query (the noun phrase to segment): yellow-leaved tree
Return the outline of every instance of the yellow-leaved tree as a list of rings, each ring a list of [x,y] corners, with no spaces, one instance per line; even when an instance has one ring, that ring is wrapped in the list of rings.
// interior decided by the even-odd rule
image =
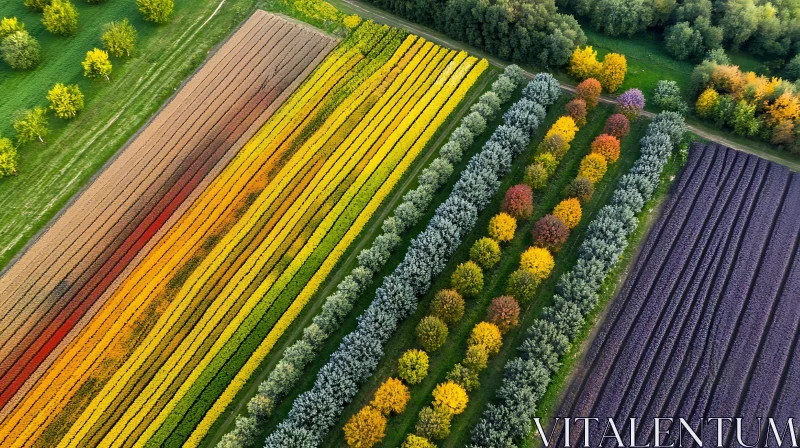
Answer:
[[[625,56],[617,53],[610,53],[605,56],[602,66],[602,70],[599,79],[603,88],[610,92],[614,92],[620,87],[624,80],[627,70],[627,62]]]
[[[712,88],[707,88],[698,98],[695,107],[697,115],[702,118],[707,118],[711,116],[719,101],[719,95],[717,91]]]
[[[345,439],[349,447],[358,448],[369,448],[380,442],[385,436],[385,431],[387,420],[385,416],[377,409],[368,405],[352,416],[344,426]]]
[[[457,415],[463,413],[466,408],[468,401],[468,396],[462,385],[448,381],[437,385],[433,392],[434,401],[433,403],[434,409],[453,415]]]
[[[399,414],[405,410],[406,405],[410,398],[410,393],[407,386],[398,379],[390,377],[379,387],[371,404],[375,408],[387,415],[391,413]]]
[[[520,268],[530,272],[539,281],[543,280],[548,277],[554,266],[554,258],[546,248],[538,247],[531,247],[521,254]]]
[[[108,80],[112,70],[112,66],[107,52],[98,48],[94,48],[93,50],[88,51],[85,59],[82,63],[84,70],[84,75],[90,79],[95,79],[104,78]]]
[[[69,85],[58,83],[48,92],[47,97],[50,109],[52,109],[57,117],[64,119],[74,118],[84,107],[84,96],[77,84]]]
[[[597,59],[597,51],[593,50],[593,46],[587,46],[582,49],[580,47],[576,47],[571,57],[568,70],[570,74],[582,80],[598,76],[601,72],[602,68],[602,64]]]
[[[576,134],[579,130],[573,118],[569,116],[562,116],[552,125],[545,136],[546,139],[554,135],[559,135],[568,145],[574,139]]]

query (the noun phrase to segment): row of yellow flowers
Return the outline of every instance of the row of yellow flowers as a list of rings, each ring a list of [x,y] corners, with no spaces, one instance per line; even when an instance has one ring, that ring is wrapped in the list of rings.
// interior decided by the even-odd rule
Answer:
[[[61,412],[68,401],[79,389],[86,379],[89,370],[98,366],[97,359],[102,357],[107,348],[121,339],[119,334],[124,330],[132,331],[131,324],[137,321],[147,308],[146,298],[158,287],[164,287],[165,277],[154,278],[155,274],[174,275],[178,265],[163,265],[167,256],[174,256],[176,251],[193,248],[200,240],[189,242],[184,240],[186,234],[201,236],[208,231],[208,227],[188,231],[184,226],[176,225],[114,295],[61,356],[0,426],[0,441],[12,436],[17,440],[35,440],[51,420]],[[356,50],[340,53],[334,50],[334,54],[328,58],[273,117],[268,123],[239,154],[193,206],[180,223],[195,226],[199,224],[212,225],[218,217],[214,212],[225,210],[224,204],[220,204],[218,198],[227,196],[212,193],[219,192],[231,192],[228,181],[241,182],[249,177],[244,175],[241,170],[251,166],[259,167],[253,162],[252,157],[270,153],[260,148],[260,143],[271,139],[296,117],[295,111],[302,110],[314,98],[317,91],[325,86],[324,79],[336,77],[339,69],[350,61],[363,58]],[[204,213],[212,216],[206,220],[197,219]],[[160,264],[167,268],[150,272]],[[151,279],[160,281],[147,282]]]
[[[87,408],[64,440],[78,443],[112,404],[117,404],[114,400],[128,382],[136,378],[136,373],[143,368],[173,326],[181,324],[184,313],[191,312],[188,305],[247,235],[293,179],[327,140],[331,138],[346,120],[380,83],[387,74],[387,70],[379,70],[333,113],[323,126],[298,151],[273,182],[260,194],[255,203],[214,248],[189,277],[180,292],[156,327],[157,331],[146,339],[109,382],[106,388]],[[354,132],[337,151],[338,156],[326,159],[323,167],[292,208],[292,212],[283,215],[263,247],[259,247],[234,274],[195,328],[214,328],[235,301],[222,299],[230,297],[237,298],[250,283],[268,257],[285,238],[316,196],[327,196],[344,166],[348,164],[353,143],[359,134]],[[197,338],[185,338],[177,352],[193,354],[204,339],[202,332]],[[156,383],[151,382],[143,393],[139,394],[130,409],[138,409],[145,404],[145,398]],[[259,300],[257,293],[245,302],[244,309],[251,309]],[[392,58],[388,64],[396,65],[400,56]],[[365,148],[355,145],[356,152]],[[274,281],[277,274],[266,279]]]

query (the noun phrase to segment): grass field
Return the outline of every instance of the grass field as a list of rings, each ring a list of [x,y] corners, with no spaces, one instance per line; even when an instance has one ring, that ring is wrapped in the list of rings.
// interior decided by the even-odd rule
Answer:
[[[256,0],[198,0],[193,2],[178,2],[172,19],[167,25],[157,26],[143,21],[133,1],[117,1],[96,5],[74,2],[80,14],[78,33],[70,38],[55,36],[45,31],[40,21],[41,15],[25,8],[21,1],[5,2],[1,15],[18,17],[40,41],[42,48],[42,62],[34,71],[13,72],[4,64],[0,64],[0,90],[8,92],[0,106],[0,135],[11,136],[10,119],[16,110],[46,105],[45,96],[50,87],[57,82],[78,83],[86,96],[86,109],[74,120],[66,121],[50,116],[51,133],[46,139],[47,143],[29,143],[19,148],[18,176],[0,179],[0,206],[5,211],[0,217],[0,268],[4,267],[19,251],[116,152],[128,138],[132,136],[207,56],[207,52],[230,33],[253,8]],[[127,17],[138,30],[139,40],[130,60],[112,59],[114,66],[110,82],[84,80],[80,63],[88,50],[99,46],[102,24]]]

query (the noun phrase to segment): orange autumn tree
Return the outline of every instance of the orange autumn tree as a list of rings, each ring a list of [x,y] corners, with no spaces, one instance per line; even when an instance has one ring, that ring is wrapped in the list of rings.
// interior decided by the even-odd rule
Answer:
[[[598,80],[593,78],[589,78],[576,85],[576,97],[585,101],[588,109],[592,109],[597,106],[602,92],[602,86]]]
[[[618,159],[620,155],[620,140],[613,136],[608,134],[601,134],[595,138],[591,145],[591,152],[602,155],[608,163],[615,163]]]
[[[344,426],[345,439],[349,447],[356,448],[369,448],[382,441],[385,436],[385,431],[387,420],[385,416],[377,409],[368,405],[352,416]]]
[[[790,92],[784,92],[773,103],[766,105],[766,120],[769,127],[773,127],[783,121],[793,121],[800,118],[800,103],[797,97]]]

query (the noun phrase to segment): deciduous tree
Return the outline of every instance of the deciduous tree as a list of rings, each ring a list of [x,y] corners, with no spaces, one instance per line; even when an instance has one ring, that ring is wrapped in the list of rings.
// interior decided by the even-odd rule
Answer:
[[[39,63],[40,57],[40,46],[37,40],[26,31],[18,31],[4,38],[0,44],[0,54],[5,62],[12,68],[24,70],[33,68]]]
[[[467,393],[461,385],[448,381],[437,385],[432,394],[434,399],[433,403],[434,409],[453,415],[458,415],[464,412],[469,401]]]
[[[493,299],[487,311],[487,320],[497,326],[501,333],[505,333],[509,330],[519,325],[519,320],[520,308],[519,304],[515,298],[510,296],[500,296]]]
[[[17,139],[19,143],[26,143],[37,139],[44,144],[44,137],[49,133],[48,122],[46,114],[46,109],[43,107],[36,108],[22,111],[17,113],[13,121],[13,126],[17,134]]]
[[[17,153],[10,139],[6,138],[0,137],[0,178],[16,174],[17,170]]]
[[[519,220],[527,219],[531,217],[533,210],[533,194],[530,186],[523,184],[519,184],[511,187],[507,190],[501,205],[501,209],[506,213]]]
[[[594,183],[596,183],[600,181],[604,175],[607,169],[607,162],[605,157],[601,154],[593,152],[583,158],[580,164],[578,176],[582,176],[587,178]]]
[[[131,52],[135,45],[137,38],[137,33],[134,27],[129,23],[127,17],[121,21],[117,22],[111,22],[105,25],[101,39],[105,48],[113,55],[119,57],[126,56],[130,56]]]
[[[52,0],[51,3],[44,8],[42,22],[47,30],[54,34],[66,36],[73,35],[77,31],[78,21],[78,12],[69,0]]]
[[[539,281],[533,274],[523,269],[518,269],[509,276],[508,282],[506,288],[506,294],[513,296],[519,301],[523,303],[529,302],[535,295]]]
[[[468,342],[468,346],[481,345],[485,347],[490,356],[496,355],[499,351],[502,345],[502,334],[496,325],[488,322],[480,322],[473,327]]]
[[[628,118],[621,114],[615,113],[608,118],[605,124],[603,132],[616,137],[621,140],[629,134],[630,130],[630,126]]]
[[[719,101],[719,94],[712,88],[707,88],[698,98],[695,107],[697,115],[702,118],[710,118]]]
[[[375,393],[371,406],[380,411],[385,415],[393,414],[399,414],[403,412],[410,398],[409,388],[398,379],[390,377],[381,385]]]
[[[13,17],[9,18],[5,17],[0,21],[0,41],[5,38],[19,31],[25,31],[24,23],[20,22],[17,17]]]
[[[96,48],[95,49],[88,51],[85,59],[82,63],[84,70],[84,75],[90,79],[95,79],[104,78],[108,81],[112,70],[112,65],[109,59],[107,52]]]
[[[575,227],[580,221],[582,213],[580,203],[576,198],[570,198],[561,201],[554,209],[552,214],[560,219],[571,229]]]
[[[476,241],[470,249],[470,259],[476,263],[484,269],[492,269],[500,259],[501,251],[498,242],[491,238],[485,237]]]
[[[446,324],[440,319],[434,316],[425,316],[418,324],[415,332],[418,343],[428,352],[432,352],[437,350],[445,343],[448,333],[448,329]]]
[[[464,313],[464,300],[460,294],[454,289],[442,289],[436,293],[431,304],[431,314],[440,319],[449,325],[453,325],[460,321]]]
[[[600,82],[594,78],[587,78],[576,86],[576,97],[585,101],[588,109],[592,109],[597,106],[600,97],[602,92],[602,87]]]
[[[398,373],[400,377],[410,384],[418,384],[428,375],[429,359],[428,355],[425,351],[417,349],[410,349],[403,353],[398,362]]]
[[[597,59],[597,52],[591,46],[587,46],[582,49],[580,47],[576,47],[571,56],[569,66],[569,73],[577,78],[582,79],[590,78],[599,76],[602,69],[602,65]]]
[[[499,242],[507,242],[513,240],[517,225],[516,219],[507,213],[501,212],[491,218],[489,223],[488,230],[489,236]]]
[[[546,248],[553,252],[558,252],[568,238],[570,233],[565,223],[561,219],[549,214],[543,217],[536,222],[532,230],[532,236],[535,244],[540,247]]]
[[[385,416],[377,409],[370,406],[366,406],[357,413],[352,416],[344,426],[345,439],[349,447],[358,448],[369,448],[382,441],[385,436],[385,431],[387,420]]]
[[[458,265],[452,275],[451,280],[452,287],[458,291],[463,297],[473,297],[480,293],[483,288],[484,280],[483,273],[480,267],[475,263],[471,261],[467,261]]]
[[[139,10],[144,15],[145,20],[159,24],[167,23],[174,9],[174,0],[135,0]]]
[[[532,273],[540,282],[548,277],[554,266],[554,260],[551,254],[546,248],[533,246],[522,253],[520,261],[520,268]]]
[[[428,406],[422,409],[419,414],[418,420],[415,427],[415,433],[427,439],[441,440],[447,437],[450,433],[450,426],[452,414]]]
[[[599,80],[604,89],[613,93],[621,86],[624,81],[627,71],[627,62],[625,56],[617,53],[610,53],[605,56],[602,66],[602,71]]]
[[[612,164],[616,162],[620,155],[620,142],[617,137],[607,134],[601,134],[594,139],[591,145],[591,153],[599,154],[605,158],[608,163]]]
[[[50,109],[53,110],[56,116],[63,119],[67,119],[74,118],[84,107],[84,96],[77,84],[69,85],[58,83],[48,92],[47,97]]]

